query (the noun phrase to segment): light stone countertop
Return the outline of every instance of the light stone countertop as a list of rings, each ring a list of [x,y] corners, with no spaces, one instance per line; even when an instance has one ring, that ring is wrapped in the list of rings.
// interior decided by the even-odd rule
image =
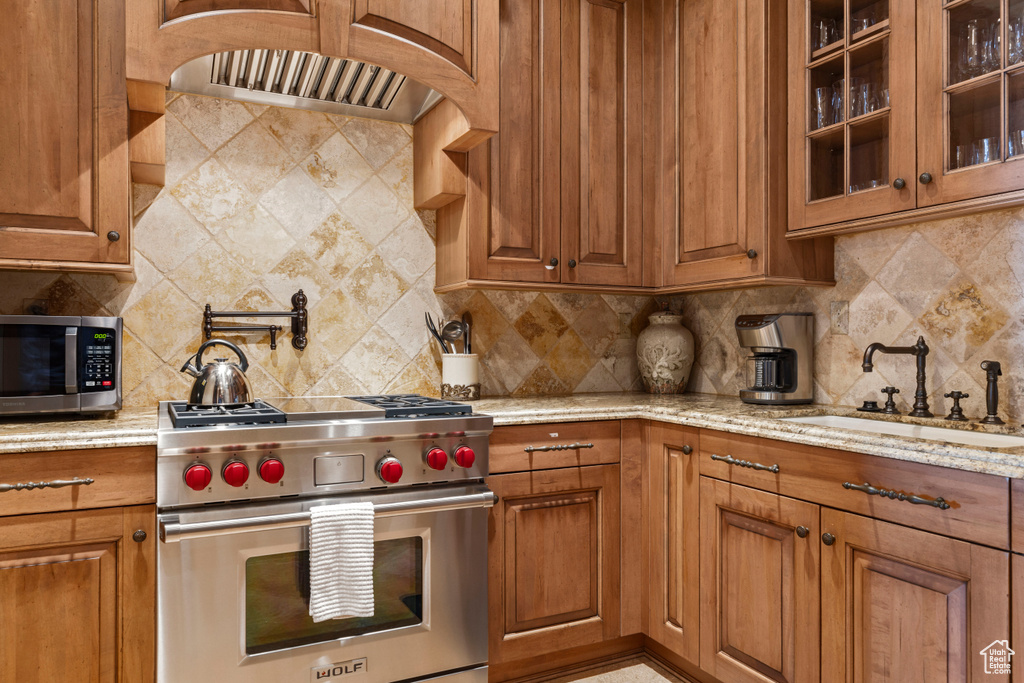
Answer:
[[[156,445],[157,407],[144,409],[124,409],[118,412],[99,416],[71,415],[39,417],[0,417],[0,454],[9,453]]]
[[[495,426],[597,420],[646,419],[837,449],[1014,478],[1024,478],[1024,447],[994,450],[949,443],[781,421],[777,418],[831,414],[865,417],[852,408],[816,406],[771,407],[743,404],[738,398],[696,394],[657,396],[639,393],[612,393],[522,398],[483,399],[473,404],[474,412],[493,415]],[[157,409],[129,409],[104,417],[0,418],[0,453],[156,445]],[[899,421],[938,427],[949,426],[942,418],[916,419],[901,417]],[[984,429],[972,422],[957,427],[976,431],[1017,433],[1010,427]],[[871,419],[895,419],[874,414]]]

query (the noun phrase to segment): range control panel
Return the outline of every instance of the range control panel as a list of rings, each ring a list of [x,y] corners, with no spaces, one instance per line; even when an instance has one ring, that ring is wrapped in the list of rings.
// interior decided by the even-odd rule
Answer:
[[[117,384],[115,354],[116,335],[113,329],[93,328],[80,328],[79,333],[79,382],[81,391],[87,392],[96,391],[109,391],[115,388]]]

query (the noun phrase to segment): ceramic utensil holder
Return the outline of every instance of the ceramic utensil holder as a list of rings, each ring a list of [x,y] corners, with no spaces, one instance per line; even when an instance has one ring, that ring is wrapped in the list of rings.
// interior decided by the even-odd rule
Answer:
[[[479,366],[479,358],[477,354],[471,354],[451,353],[442,355],[442,374],[441,397],[446,399],[469,400],[475,400],[480,398]]]

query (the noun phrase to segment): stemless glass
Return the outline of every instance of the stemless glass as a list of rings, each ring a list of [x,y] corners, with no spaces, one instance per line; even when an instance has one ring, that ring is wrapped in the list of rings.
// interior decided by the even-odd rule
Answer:
[[[969,143],[967,144],[963,144],[955,146],[955,154],[953,164],[953,168],[964,168],[974,164],[974,145]]]
[[[976,141],[975,145],[976,151],[975,156],[977,160],[976,163],[985,163],[1000,160],[999,140],[995,137],[987,137]]]
[[[814,124],[813,129],[818,129],[830,125],[835,121],[833,109],[833,89],[830,87],[819,87],[814,89]]]
[[[833,84],[833,96],[832,100],[833,118],[833,123],[840,123],[844,121],[844,103],[845,79],[838,79]]]
[[[813,41],[814,49],[820,49],[829,45],[838,40],[838,34],[836,20],[831,18],[821,18],[815,22],[813,29]]]
[[[859,77],[849,77],[849,115],[851,119],[867,112],[865,97],[864,87],[867,83],[866,79]]]
[[[1024,154],[1024,130],[1015,130],[1009,132],[1009,143],[1008,147],[1009,157],[1018,156]]]
[[[1017,64],[1024,60],[1024,17],[1020,16],[1015,16],[1010,21],[1008,25],[1008,45],[1007,47],[1009,64]]]

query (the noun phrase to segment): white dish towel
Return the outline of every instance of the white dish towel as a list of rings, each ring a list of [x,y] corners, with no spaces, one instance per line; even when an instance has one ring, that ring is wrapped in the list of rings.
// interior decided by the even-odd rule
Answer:
[[[311,508],[310,543],[310,590],[309,613],[314,622],[347,617],[368,617],[374,614],[373,570],[374,558],[373,534],[374,530],[374,507],[372,503],[346,503]]]

